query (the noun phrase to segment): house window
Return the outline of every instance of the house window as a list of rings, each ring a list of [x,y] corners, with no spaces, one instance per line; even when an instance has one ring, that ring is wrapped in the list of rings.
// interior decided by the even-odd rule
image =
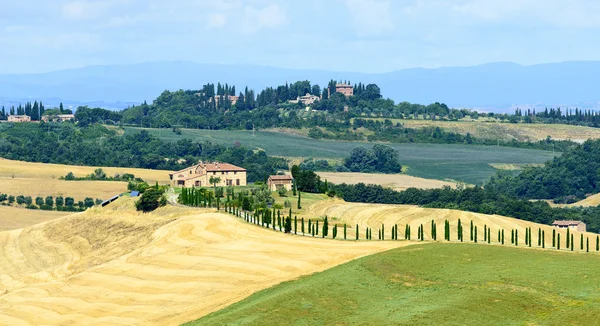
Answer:
[[[213,175],[216,175],[216,172],[213,172]]]
[[[236,185],[239,186],[240,184],[240,180],[238,179],[236,179]]]

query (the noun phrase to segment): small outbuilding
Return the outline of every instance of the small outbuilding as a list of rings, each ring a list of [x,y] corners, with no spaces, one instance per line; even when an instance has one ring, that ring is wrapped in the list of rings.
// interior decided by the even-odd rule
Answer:
[[[270,191],[276,191],[281,188],[285,188],[288,191],[292,190],[293,180],[292,176],[290,175],[271,175],[268,179],[267,184]]]
[[[579,232],[586,232],[586,224],[580,221],[566,220],[563,220],[559,221],[554,221],[552,225],[555,227],[560,228],[567,228],[575,230]]]

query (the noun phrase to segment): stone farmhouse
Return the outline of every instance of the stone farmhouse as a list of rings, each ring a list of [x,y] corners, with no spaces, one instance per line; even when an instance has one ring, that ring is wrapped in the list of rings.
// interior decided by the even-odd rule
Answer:
[[[231,95],[226,95],[228,96],[223,96],[224,101],[227,97],[228,98],[232,106],[236,104],[238,99],[239,99],[239,96]],[[216,105],[219,106],[220,96],[216,96],[213,98],[212,96],[209,100],[209,102],[212,102],[214,100]]]
[[[63,114],[59,115],[46,115],[42,116],[41,120],[45,122],[53,121],[54,122],[61,122],[73,120],[75,119],[75,115],[73,114]]]
[[[7,121],[10,122],[18,122],[16,123],[25,122],[31,122],[31,117],[26,115],[9,115]]]
[[[353,96],[353,86],[348,84],[336,84],[335,92],[341,93],[347,97]],[[329,97],[331,97],[331,93],[329,89],[328,88],[328,93]]]
[[[288,175],[271,175],[268,179],[267,184],[270,191],[276,191],[280,188],[284,188],[288,191],[292,190],[292,186],[293,180],[292,176]]]
[[[246,169],[231,164],[215,162],[209,163],[199,162],[198,164],[173,173],[169,174],[172,187],[195,187],[214,186],[209,182],[212,177],[221,179],[216,184],[216,186],[247,186],[246,176],[247,172]]]
[[[578,231],[579,232],[586,232],[586,224],[580,221],[564,220],[560,221],[554,221],[552,225],[555,227],[560,228],[567,228]]]
[[[321,99],[320,98],[319,96],[312,95],[308,93],[306,95],[297,97],[297,99],[295,100],[290,100],[287,102],[292,103],[298,103],[300,102],[307,106],[312,104],[317,101]]]

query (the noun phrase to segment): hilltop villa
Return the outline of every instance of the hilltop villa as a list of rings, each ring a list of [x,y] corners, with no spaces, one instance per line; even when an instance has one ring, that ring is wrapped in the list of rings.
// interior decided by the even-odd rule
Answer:
[[[227,163],[218,163],[220,162],[207,163],[199,162],[198,164],[173,173],[169,174],[172,187],[193,187],[212,186],[210,180],[212,177],[221,179],[216,184],[216,186],[246,186],[246,169]]]
[[[305,105],[311,105],[315,102],[321,99],[320,98],[319,96],[312,95],[308,93],[306,95],[302,96],[298,96],[296,100],[290,100],[287,102],[292,103],[296,103],[300,102],[304,104]]]
[[[340,93],[346,96],[347,97],[353,96],[353,93],[354,89],[352,85],[346,84],[336,84],[335,88],[335,92]],[[331,93],[329,88],[328,90],[328,94],[330,98],[331,97]]]
[[[293,179],[291,175],[271,175],[268,179],[267,184],[270,191],[276,191],[280,188],[284,188],[288,191],[292,190],[292,183]]]
[[[586,224],[580,221],[565,220],[562,220],[558,221],[554,221],[552,225],[555,227],[560,228],[567,228],[575,230],[579,232],[586,232]]]

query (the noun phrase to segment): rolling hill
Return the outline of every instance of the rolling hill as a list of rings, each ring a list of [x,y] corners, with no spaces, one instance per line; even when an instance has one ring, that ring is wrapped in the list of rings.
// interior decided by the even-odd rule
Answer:
[[[94,66],[45,73],[16,75],[12,74],[0,75],[0,104],[7,105],[19,100],[41,99],[49,105],[57,105],[60,101],[77,106],[86,102],[101,101],[93,104],[111,108],[124,108],[131,104],[152,100],[165,89],[197,89],[205,83],[225,82],[236,85],[241,89],[246,86],[257,89],[306,79],[324,86],[330,79],[378,84],[386,97],[396,100],[427,104],[441,101],[452,107],[469,107],[496,110],[507,110],[516,105],[524,106],[577,106],[581,108],[599,108],[599,100],[594,85],[598,84],[600,76],[600,61],[579,61],[523,66],[512,63],[493,63],[469,67],[446,67],[434,69],[415,68],[377,74],[315,70],[299,70],[247,65],[226,65],[179,62],[152,62],[128,65]]]

